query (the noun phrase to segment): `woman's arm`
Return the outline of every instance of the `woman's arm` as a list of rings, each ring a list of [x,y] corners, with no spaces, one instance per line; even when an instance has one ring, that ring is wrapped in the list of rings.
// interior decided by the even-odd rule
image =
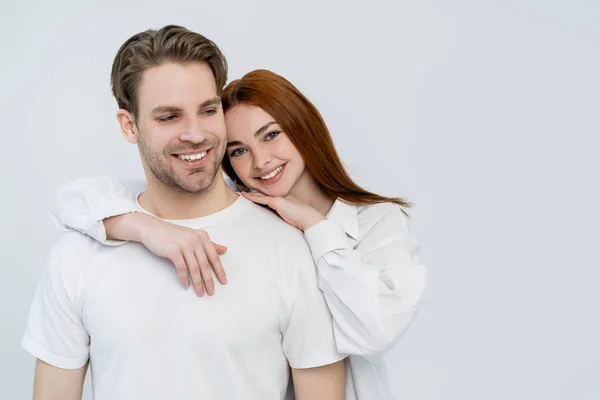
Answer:
[[[324,295],[334,320],[334,329],[338,350],[343,353],[367,356],[384,353],[392,347],[409,326],[417,311],[425,290],[426,271],[417,258],[417,244],[411,239],[407,224],[407,218],[398,207],[394,206],[379,219],[354,248],[349,243],[345,231],[338,222],[331,220],[321,221],[305,231],[305,237],[311,248],[319,272],[319,285]]]
[[[214,282],[211,270],[213,270],[221,284],[226,284],[226,276],[218,256],[226,251],[226,247],[212,242],[206,232],[169,223],[141,211],[136,201],[136,196],[145,186],[144,181],[138,181],[126,186],[117,181],[106,178],[83,178],[69,183],[59,190],[52,213],[57,226],[64,230],[76,230],[89,236],[106,245],[116,245],[131,241],[140,242],[156,255],[171,259],[175,265],[182,284],[187,289],[190,285],[190,276],[197,294],[202,297],[205,291],[210,295],[214,294]]]
[[[124,240],[139,241],[135,231],[129,232],[112,231],[108,233],[103,222],[106,218],[137,212],[139,208],[136,203],[136,194],[144,189],[146,183],[140,180],[126,186],[118,181],[102,177],[96,178],[82,178],[71,182],[60,188],[56,195],[52,209],[52,215],[55,223],[60,230],[75,230],[85,234],[106,245],[115,245],[122,244]],[[121,241],[107,240],[109,239],[120,239]]]

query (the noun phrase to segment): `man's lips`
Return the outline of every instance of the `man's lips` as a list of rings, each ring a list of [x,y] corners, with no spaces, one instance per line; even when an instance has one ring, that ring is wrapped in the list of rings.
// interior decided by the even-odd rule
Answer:
[[[187,166],[197,166],[203,164],[210,154],[212,149],[202,150],[204,151],[194,150],[177,153],[172,155],[175,159],[183,163]]]
[[[188,155],[193,155],[202,153],[210,151],[213,148],[211,147],[208,148],[194,149],[192,149],[184,150],[172,153],[173,156]]]

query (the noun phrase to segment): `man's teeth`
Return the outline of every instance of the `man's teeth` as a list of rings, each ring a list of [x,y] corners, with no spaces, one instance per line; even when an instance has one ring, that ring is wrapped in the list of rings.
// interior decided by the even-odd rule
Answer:
[[[282,169],[283,167],[281,166],[269,174],[264,176],[261,176],[260,179],[265,180],[271,179],[272,178],[278,174]]]
[[[190,161],[198,160],[203,158],[206,156],[207,152],[203,152],[201,153],[189,155],[179,155],[179,157],[181,160]]]

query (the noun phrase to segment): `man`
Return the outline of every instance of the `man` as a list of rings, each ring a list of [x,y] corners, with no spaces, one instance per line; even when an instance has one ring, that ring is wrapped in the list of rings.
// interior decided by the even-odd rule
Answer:
[[[78,233],[66,234],[52,250],[49,264],[36,293],[22,345],[37,358],[33,399],[80,400],[87,366],[91,364],[95,400],[169,399],[182,400],[284,399],[291,367],[297,399],[344,399],[344,367],[334,342],[331,318],[318,287],[313,260],[301,234],[270,212],[233,193],[225,184],[220,167],[227,141],[219,95],[228,74],[224,56],[211,41],[182,27],[167,26],[157,31],[146,31],[131,37],[116,53],[110,81],[120,109],[117,116],[124,137],[139,148],[148,186],[138,200],[140,210],[188,227],[207,231],[215,241],[227,242],[232,248],[220,258],[228,267],[227,285],[219,289],[219,296],[198,298],[192,290],[182,289],[169,261],[155,256],[136,242],[117,247],[106,247]]]

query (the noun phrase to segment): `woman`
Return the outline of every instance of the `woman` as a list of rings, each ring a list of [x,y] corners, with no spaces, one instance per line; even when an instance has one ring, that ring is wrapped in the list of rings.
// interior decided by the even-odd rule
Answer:
[[[425,287],[425,270],[416,257],[416,245],[410,237],[404,208],[410,206],[404,200],[376,195],[361,188],[353,182],[342,166],[325,123],[316,108],[287,80],[269,71],[257,70],[229,84],[223,91],[222,100],[229,140],[222,168],[236,184],[244,197],[273,209],[289,224],[303,231],[318,269],[319,284],[333,317],[336,342],[340,352],[348,354],[347,399],[378,400],[391,399],[382,355],[391,348],[408,327],[416,312]],[[84,180],[66,187],[59,195],[59,208],[55,214],[62,226],[84,232],[108,244],[105,238],[139,241],[155,253],[174,260],[184,286],[189,285],[188,270],[200,296],[206,290],[210,296],[214,291],[209,263],[223,285],[227,282],[217,256],[227,250],[223,247],[205,240],[187,228],[173,225],[143,213],[136,213],[135,197],[117,182],[102,180]],[[186,265],[182,255],[191,251],[197,256]],[[90,211],[76,211],[84,203]]]

